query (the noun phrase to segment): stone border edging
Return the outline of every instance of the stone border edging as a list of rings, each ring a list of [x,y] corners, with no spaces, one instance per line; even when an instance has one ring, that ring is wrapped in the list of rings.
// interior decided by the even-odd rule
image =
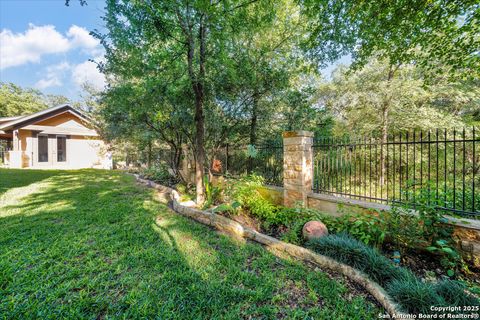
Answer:
[[[295,259],[312,263],[320,267],[326,268],[332,271],[340,273],[361,286],[377,300],[394,319],[394,315],[398,315],[402,314],[397,305],[388,295],[380,285],[370,279],[364,273],[345,264],[339,262],[329,257],[315,253],[308,249],[281,241],[273,237],[262,234],[235,221],[214,213],[205,211],[185,205],[180,202],[180,194],[175,190],[171,188],[163,186],[152,181],[141,178],[138,174],[133,174],[137,181],[155,189],[162,193],[168,193],[173,203],[173,210],[180,214],[193,219],[201,223],[234,235],[252,240],[263,245],[273,253],[277,255],[283,253]]]

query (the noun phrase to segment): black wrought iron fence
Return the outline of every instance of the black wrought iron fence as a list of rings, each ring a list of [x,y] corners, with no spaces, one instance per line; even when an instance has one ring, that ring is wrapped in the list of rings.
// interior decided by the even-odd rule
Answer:
[[[276,141],[274,142],[268,142],[260,144],[254,146],[250,145],[235,146],[227,145],[219,149],[215,154],[211,162],[211,168],[214,173],[224,175],[239,176],[243,174],[256,174],[264,177],[267,184],[283,186],[283,145],[282,141]]]
[[[313,146],[314,162],[314,173],[313,188],[314,192],[343,196],[377,202],[389,203],[395,202],[416,204],[422,199],[433,204],[440,210],[467,216],[480,216],[480,164],[478,127],[459,130],[439,130],[424,132],[412,132],[388,136],[387,142],[371,138],[355,139],[343,139],[324,137],[316,138]]]
[[[118,156],[116,156],[115,161],[124,163],[128,167],[159,167],[163,165],[173,168],[177,160],[175,156],[175,152],[173,150],[166,148],[155,148],[149,151],[127,152]]]

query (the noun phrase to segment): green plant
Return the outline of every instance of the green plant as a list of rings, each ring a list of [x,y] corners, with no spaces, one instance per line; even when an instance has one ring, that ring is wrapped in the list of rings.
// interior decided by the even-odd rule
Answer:
[[[140,175],[144,178],[159,183],[163,185],[172,186],[179,181],[168,171],[168,166],[161,164],[158,166],[150,168],[140,169]]]
[[[239,202],[235,201],[231,202],[233,203],[223,203],[216,207],[217,208],[212,209],[212,212],[215,213],[222,212],[232,214],[236,212],[239,207],[240,209],[241,204]]]
[[[382,285],[386,284],[394,279],[404,278],[412,275],[407,269],[395,266],[390,260],[385,257],[375,249],[367,246],[363,243],[353,238],[345,233],[335,235],[331,235],[317,239],[311,240],[307,243],[307,247],[317,252],[349,265],[359,270],[364,272],[370,277]]]
[[[220,186],[214,186],[209,180],[207,176],[205,178],[205,195],[206,197],[205,202],[203,206],[203,210],[209,208],[213,205],[217,204],[219,202],[222,192],[222,190]]]
[[[400,205],[403,211],[411,211],[413,208],[418,216],[417,220],[419,228],[419,234],[416,234],[419,243],[426,243],[426,249],[433,253],[437,254],[440,258],[440,264],[447,270],[447,274],[452,278],[457,270],[468,268],[462,257],[458,252],[456,248],[456,244],[452,236],[453,232],[453,227],[446,224],[447,220],[442,212],[438,208],[441,203],[435,193],[431,192],[434,186],[429,183],[419,188],[412,182],[404,192],[410,195],[405,198],[413,200],[405,204]]]
[[[398,206],[393,206],[391,210],[382,212],[382,217],[385,228],[387,241],[393,244],[398,251],[403,252],[405,248],[416,248],[423,242],[424,242],[421,229],[418,227],[421,223],[420,219],[403,208]]]
[[[332,231],[339,233],[340,232],[346,232],[355,238],[365,243],[379,247],[383,244],[386,235],[385,226],[383,221],[381,212],[371,213],[362,213],[347,214],[338,219],[335,222],[331,222]]]
[[[339,234],[337,235],[331,235],[318,239],[312,240],[307,243],[307,247],[319,253],[330,257],[353,267],[363,272],[386,289],[390,296],[402,307],[403,311],[411,313],[431,313],[431,306],[441,306],[450,305],[454,306],[473,305],[478,305],[480,301],[466,292],[466,287],[458,281],[443,281],[436,284],[423,282],[419,279],[408,269],[396,266],[388,259],[383,256],[375,249],[370,247],[346,234]]]
[[[440,262],[442,266],[447,269],[447,276],[453,277],[455,273],[455,269],[458,265],[462,265],[463,260],[460,254],[453,247],[448,244],[446,240],[437,240],[434,245],[432,245],[426,248],[428,251],[436,253],[440,253],[441,257]]]
[[[475,297],[467,292],[466,286],[458,281],[448,280],[444,280],[439,282],[435,285],[435,289],[438,294],[450,305],[455,306],[480,306],[480,300]]]
[[[432,314],[431,306],[445,306],[447,302],[436,292],[434,284],[423,282],[414,277],[408,277],[403,279],[396,279],[386,286],[386,292],[402,307],[403,311],[416,314],[421,313]]]
[[[261,176],[253,175],[248,175],[235,180],[230,180],[226,188],[226,193],[229,198],[240,203],[243,209],[248,211],[254,216],[259,218],[266,223],[275,223],[276,219],[275,216],[277,211],[277,207],[263,197],[259,191],[259,188],[263,186],[264,180]]]

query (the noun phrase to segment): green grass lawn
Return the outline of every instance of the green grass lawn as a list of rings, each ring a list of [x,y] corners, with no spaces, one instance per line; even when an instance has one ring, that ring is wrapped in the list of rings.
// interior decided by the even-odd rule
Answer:
[[[309,269],[300,264],[276,258],[259,245],[236,241],[209,228],[177,215],[164,205],[152,200],[152,190],[136,185],[132,177],[116,172],[88,170],[70,171],[0,170],[0,319],[53,319],[66,318],[101,319],[114,318],[137,319],[141,318],[172,319],[262,319],[288,318],[309,319],[374,319],[381,311],[363,297],[352,295],[343,283],[329,278],[326,274]]]

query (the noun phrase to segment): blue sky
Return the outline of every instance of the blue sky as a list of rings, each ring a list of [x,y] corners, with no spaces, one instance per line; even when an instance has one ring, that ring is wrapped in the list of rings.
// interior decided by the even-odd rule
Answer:
[[[65,0],[0,0],[0,82],[12,82],[21,86],[37,88],[46,93],[61,94],[73,99],[79,98],[80,83],[89,82],[100,89],[104,84],[104,78],[96,69],[94,63],[88,61],[89,59],[100,60],[104,53],[98,41],[88,34],[92,29],[104,30],[101,18],[104,6],[104,0],[89,0],[87,6],[80,6],[77,0],[72,0],[69,7],[65,6]]]

